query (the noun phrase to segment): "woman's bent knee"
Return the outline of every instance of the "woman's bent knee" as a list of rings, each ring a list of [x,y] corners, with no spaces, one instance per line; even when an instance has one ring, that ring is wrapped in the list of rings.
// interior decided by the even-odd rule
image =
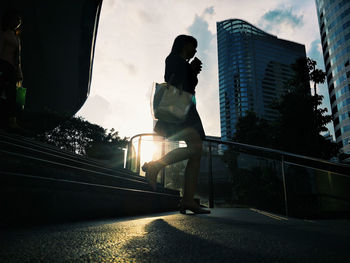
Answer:
[[[190,157],[201,157],[202,153],[202,143],[200,140],[199,142],[191,143],[188,145],[188,148]]]
[[[195,129],[189,128],[190,129],[186,129],[185,136],[185,142],[186,142],[190,157],[200,157],[202,153],[202,148],[203,143],[201,138],[199,134]]]

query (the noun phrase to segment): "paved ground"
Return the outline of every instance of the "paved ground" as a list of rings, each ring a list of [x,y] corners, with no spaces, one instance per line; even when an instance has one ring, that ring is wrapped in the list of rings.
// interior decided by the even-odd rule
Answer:
[[[182,215],[178,213],[156,214],[139,217],[134,217],[112,220],[95,221],[19,229],[0,229],[0,262],[346,262],[350,262],[350,221],[335,220],[321,221],[307,221],[281,217],[255,210],[245,209],[213,209],[211,215]]]

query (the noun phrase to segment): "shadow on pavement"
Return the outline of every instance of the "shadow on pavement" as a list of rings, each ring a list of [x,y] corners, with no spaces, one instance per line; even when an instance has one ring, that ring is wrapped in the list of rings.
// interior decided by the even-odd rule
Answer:
[[[123,249],[128,251],[129,256],[137,262],[278,262],[280,258],[268,257],[265,254],[262,260],[262,255],[252,252],[236,249],[232,247],[225,246],[214,241],[207,240],[196,235],[196,233],[191,234],[184,232],[169,224],[162,219],[158,219],[146,225],[145,230],[147,234],[141,237],[136,237],[123,246]]]

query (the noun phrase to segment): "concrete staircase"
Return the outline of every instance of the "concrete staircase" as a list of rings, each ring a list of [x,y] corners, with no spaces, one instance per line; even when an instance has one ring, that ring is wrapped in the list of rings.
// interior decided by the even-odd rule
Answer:
[[[0,222],[25,222],[29,223],[59,221],[65,221],[87,219],[101,217],[110,217],[175,210],[180,199],[178,191],[158,187],[157,191],[153,191],[142,177],[125,169],[111,168],[106,164],[93,159],[71,153],[43,143],[38,142],[32,139],[0,132]]]

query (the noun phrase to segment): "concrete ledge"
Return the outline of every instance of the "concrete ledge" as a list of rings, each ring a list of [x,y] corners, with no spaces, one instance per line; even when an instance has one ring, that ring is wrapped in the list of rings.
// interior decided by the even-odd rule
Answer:
[[[0,222],[7,223],[25,223],[34,224],[44,222],[80,220],[102,217],[110,217],[176,210],[180,198],[179,192],[159,186],[157,191],[153,191],[143,178],[125,169],[111,169],[85,157],[61,151],[57,149],[23,139],[0,135]]]
[[[0,173],[0,191],[1,213],[0,220],[4,223],[24,223],[33,224],[34,223],[78,220],[102,217],[112,217],[176,210],[179,199],[178,195],[154,192],[142,190],[110,186],[58,179],[38,177],[31,175],[7,173]]]

